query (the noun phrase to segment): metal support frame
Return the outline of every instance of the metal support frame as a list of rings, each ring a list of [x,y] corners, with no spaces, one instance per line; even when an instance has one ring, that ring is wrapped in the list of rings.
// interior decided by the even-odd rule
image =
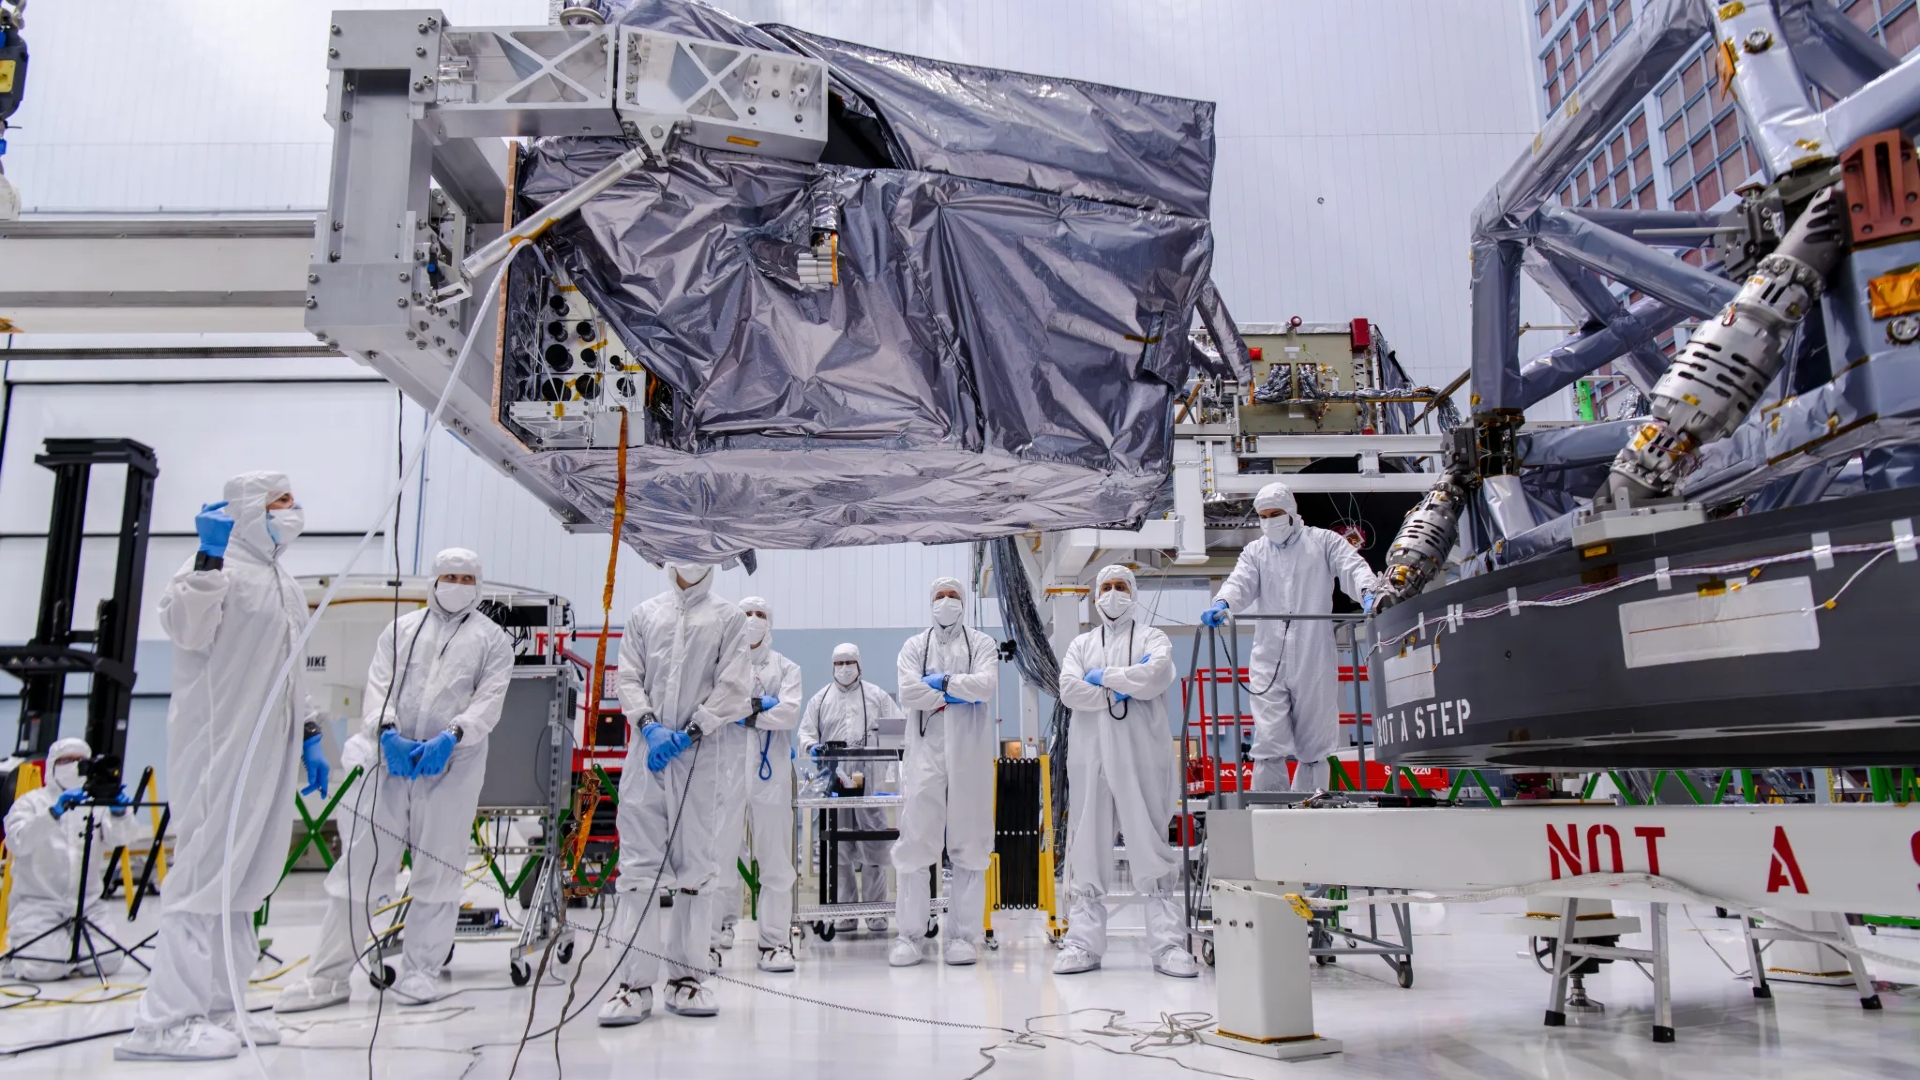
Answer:
[[[1802,933],[1759,923],[1755,920],[1743,917],[1741,922],[1753,980],[1752,990],[1754,997],[1762,999],[1772,998],[1762,942],[1779,941],[1799,941],[1817,944],[1828,944],[1842,940],[1842,933],[1815,931]],[[1883,1006],[1863,959],[1856,954],[1846,953],[1852,984],[1858,995],[1863,1011],[1880,1011]]]
[[[152,449],[132,439],[50,438],[34,461],[56,473],[36,633],[26,645],[0,648],[0,669],[22,680],[21,716],[13,754],[25,758],[43,757],[58,737],[68,674],[91,675],[86,737],[100,767],[89,773],[86,787],[97,797],[110,798],[118,791],[135,675],[134,664],[149,536],[154,483],[160,469]],[[98,605],[94,630],[77,630],[73,627],[91,469],[98,464],[126,467],[112,593]]]
[[[1544,1024],[1550,1027],[1565,1026],[1568,982],[1579,960],[1587,958],[1636,962],[1649,975],[1654,987],[1654,1011],[1651,1035],[1655,1043],[1673,1042],[1675,1038],[1671,1000],[1669,922],[1666,902],[1650,903],[1650,950],[1590,944],[1577,940],[1576,899],[1567,897],[1563,904],[1556,931],[1556,954]]]
[[[745,109],[731,121],[724,106],[706,104],[733,92],[718,68],[691,90],[701,101],[684,100],[681,59],[699,67],[675,36],[633,26],[452,27],[440,9],[334,11],[329,25],[327,121],[335,128],[328,200],[306,277],[306,325],[323,343],[362,358],[425,408],[436,406],[454,360],[469,337],[492,343],[499,310],[480,311],[478,299],[511,254],[563,212],[643,163],[658,165],[678,142],[798,159],[818,155],[826,137],[825,64],[802,56],[715,44],[702,63],[774,60],[772,71],[792,69],[794,125]],[[554,200],[547,211],[507,236],[510,152],[503,137],[556,135],[628,138],[641,143],[604,176]],[[570,497],[529,467],[532,452],[497,421],[491,363],[468,364],[445,406],[443,420],[477,455],[527,489],[572,531],[604,532]]]
[[[1736,290],[1734,284],[1655,250],[1662,238],[1697,242],[1715,230],[1711,221],[1676,222],[1671,211],[1567,210],[1546,202],[1562,181],[1640,101],[1649,87],[1709,35],[1715,40],[1746,130],[1760,152],[1767,181],[1832,160],[1866,134],[1908,124],[1920,111],[1920,62],[1901,63],[1819,0],[1759,0],[1717,6],[1682,0],[1642,5],[1633,25],[1553,115],[1533,146],[1516,160],[1475,211],[1473,222],[1473,403],[1476,413],[1525,408],[1606,363],[1627,355],[1641,376],[1648,373],[1647,341],[1687,314],[1705,318],[1718,312]],[[1523,268],[1586,328],[1520,367],[1517,276]],[[1605,289],[1566,274],[1569,264],[1610,278],[1653,299],[1626,310]],[[1816,110],[1806,94],[1810,82],[1841,99],[1824,113]],[[1534,247],[1555,258],[1531,257]]]

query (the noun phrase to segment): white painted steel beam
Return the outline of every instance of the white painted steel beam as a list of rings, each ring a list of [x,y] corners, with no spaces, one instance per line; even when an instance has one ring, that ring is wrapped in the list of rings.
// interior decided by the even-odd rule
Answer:
[[[1245,457],[1315,457],[1353,456],[1368,453],[1386,456],[1436,456],[1445,452],[1445,436],[1436,434],[1341,435],[1335,434],[1283,435],[1258,436],[1254,452],[1239,454]]]
[[[1423,493],[1429,490],[1440,477],[1433,473],[1387,473],[1377,476],[1353,474],[1301,473],[1276,473],[1272,474],[1236,474],[1215,476],[1215,487],[1220,491],[1237,494],[1255,494],[1265,485],[1276,480],[1283,481],[1295,493],[1390,492]]]
[[[303,333],[308,269],[314,246],[312,217],[125,219],[27,219],[0,225],[0,315],[12,325],[0,331],[28,333]]]
[[[1446,892],[1471,892],[1553,881],[1552,895],[1675,902],[1675,895],[1639,886],[1581,886],[1582,877],[1597,874],[1653,872],[1707,895],[1747,907],[1802,911],[1843,911],[1920,917],[1920,805],[1734,806],[1415,808],[1255,809],[1251,824],[1254,876],[1264,881],[1306,881]]]

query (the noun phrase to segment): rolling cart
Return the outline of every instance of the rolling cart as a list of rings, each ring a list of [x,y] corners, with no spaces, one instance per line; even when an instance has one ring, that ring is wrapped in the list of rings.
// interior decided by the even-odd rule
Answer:
[[[839,843],[853,841],[893,841],[899,837],[898,827],[860,828],[853,811],[864,809],[898,810],[904,802],[904,795],[879,793],[881,774],[902,761],[904,750],[897,748],[850,746],[828,742],[816,758],[820,772],[797,790],[795,801],[796,837],[795,864],[809,868],[810,873],[796,878],[793,920],[798,932],[812,931],[822,942],[834,939],[836,920],[893,917],[896,905],[891,899],[870,903],[838,896]],[[947,899],[940,895],[939,880],[934,879],[928,936],[937,935],[937,918],[947,910]],[[849,786],[846,779],[857,773],[863,778],[859,786]],[[805,902],[808,880],[812,876],[812,903]]]
[[[1192,711],[1204,691],[1211,696],[1202,707],[1201,755],[1191,755],[1192,737],[1182,738],[1181,804],[1176,826],[1182,855],[1185,911],[1190,944],[1206,964],[1214,964],[1212,911],[1204,816],[1209,806],[1238,808],[1258,804],[1281,805],[1305,800],[1310,795],[1294,793],[1251,793],[1251,762],[1242,762],[1244,737],[1241,680],[1246,677],[1233,644],[1228,644],[1228,669],[1220,668],[1220,635],[1217,628],[1202,627],[1208,641],[1208,666],[1200,668],[1200,633],[1196,633],[1188,671],[1195,673],[1185,696],[1186,731],[1192,732]],[[1388,905],[1396,937],[1383,937],[1378,907],[1368,907],[1366,933],[1342,923],[1343,907],[1320,914],[1309,922],[1309,951],[1318,965],[1334,963],[1342,956],[1379,956],[1393,969],[1400,987],[1412,987],[1412,928],[1408,903]],[[1333,623],[1338,643],[1352,655],[1353,716],[1356,726],[1358,793],[1341,792],[1343,798],[1373,799],[1375,794],[1365,790],[1367,740],[1361,686],[1366,679],[1362,615],[1261,615],[1237,615],[1237,621],[1312,621]],[[1347,897],[1349,885],[1314,887],[1313,896],[1338,901]],[[1231,713],[1222,713],[1216,701],[1222,681],[1231,686]],[[1332,761],[1337,783],[1347,778],[1344,763]],[[1366,895],[1404,891],[1361,888]],[[1217,729],[1207,720],[1217,717],[1225,721]],[[1394,800],[1404,796],[1378,793]]]

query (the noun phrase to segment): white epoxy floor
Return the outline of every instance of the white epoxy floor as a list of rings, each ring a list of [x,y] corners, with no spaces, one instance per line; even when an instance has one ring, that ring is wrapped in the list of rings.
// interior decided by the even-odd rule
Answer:
[[[1070,1037],[1014,1046],[1008,1033],[936,1027],[835,1008],[735,985],[719,987],[720,1017],[694,1020],[657,1012],[637,1028],[595,1028],[590,990],[607,974],[603,956],[587,960],[575,1006],[585,1013],[561,1032],[527,1045],[513,1075],[531,1078],[701,1077],[705,1080],[845,1080],[849,1077],[921,1077],[959,1080],[990,1064],[995,1079],[1093,1077],[1103,1080],[1206,1074],[1256,1078],[1280,1076],[1513,1078],[1664,1077],[1914,1077],[1920,1069],[1920,989],[1883,989],[1884,1012],[1865,1013],[1850,990],[1775,983],[1775,1000],[1758,1003],[1708,948],[1744,971],[1735,923],[1673,909],[1676,1044],[1655,1046],[1648,1037],[1651,985],[1635,969],[1615,964],[1587,984],[1608,1011],[1551,1031],[1540,1024],[1548,979],[1502,927],[1513,906],[1416,909],[1416,986],[1402,991],[1382,960],[1361,958],[1314,971],[1317,1027],[1346,1042],[1343,1056],[1285,1066],[1202,1045],[1143,1051],[1174,1060],[1129,1055],[1129,1038],[1091,1033],[1115,1010],[1146,1029],[1164,1013],[1211,1012],[1215,1001],[1211,971],[1188,983],[1153,974],[1138,938],[1118,937],[1103,972],[1057,978],[1049,972],[1054,953],[1032,918],[1003,917],[1004,944],[975,967],[890,969],[878,934],[808,945],[793,976],[759,974],[744,947],[729,952],[723,972],[746,983],[864,1010],[965,1024],[1033,1027]],[[372,1060],[373,1076],[409,1080],[506,1078],[527,1019],[532,990],[510,986],[504,944],[466,943],[456,949],[452,998],[425,1008],[385,1007]],[[376,996],[362,980],[350,1006],[285,1018],[286,1044],[262,1052],[267,1077],[348,1079],[367,1075]],[[249,1058],[207,1065],[121,1064],[111,1060],[112,1037],[19,1056],[0,1056],[0,1075],[228,1080],[262,1076]],[[99,1005],[41,1006],[0,1010],[0,1050],[127,1026],[133,1007],[125,1001]],[[273,902],[273,953],[294,961],[305,955],[319,920],[319,876],[305,873],[290,880]],[[541,988],[534,1010],[534,1031],[551,1025],[568,991],[558,983]],[[1920,957],[1920,935],[1887,931],[1867,941],[1885,951]],[[1920,982],[1920,972],[1891,968],[1874,972],[1882,980]],[[79,992],[85,982],[47,986],[49,997]],[[256,1005],[272,1001],[272,990],[257,989]],[[575,910],[589,926],[599,913]]]

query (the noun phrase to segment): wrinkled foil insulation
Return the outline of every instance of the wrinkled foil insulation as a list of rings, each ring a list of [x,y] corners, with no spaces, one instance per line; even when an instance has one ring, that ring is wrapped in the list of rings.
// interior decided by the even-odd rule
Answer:
[[[541,238],[542,255],[576,285],[658,383],[631,447],[626,541],[648,558],[713,559],[747,549],[964,541],[1035,529],[1130,525],[1170,504],[1173,399],[1201,358],[1188,333],[1211,271],[1212,104],[919,59],[773,27],[752,28],[706,6],[658,1],[629,8],[620,21],[676,33],[818,56],[830,63],[841,130],[861,136],[812,164],[681,147],[668,168],[632,174]],[[612,139],[545,139],[526,150],[515,181],[520,217],[571,188],[625,149]],[[538,452],[533,463],[592,522],[609,525],[617,468],[613,449]],[[524,284],[510,287],[501,386],[522,385],[539,330],[534,319],[515,318]],[[835,284],[822,288],[797,270],[825,225],[836,229]]]

